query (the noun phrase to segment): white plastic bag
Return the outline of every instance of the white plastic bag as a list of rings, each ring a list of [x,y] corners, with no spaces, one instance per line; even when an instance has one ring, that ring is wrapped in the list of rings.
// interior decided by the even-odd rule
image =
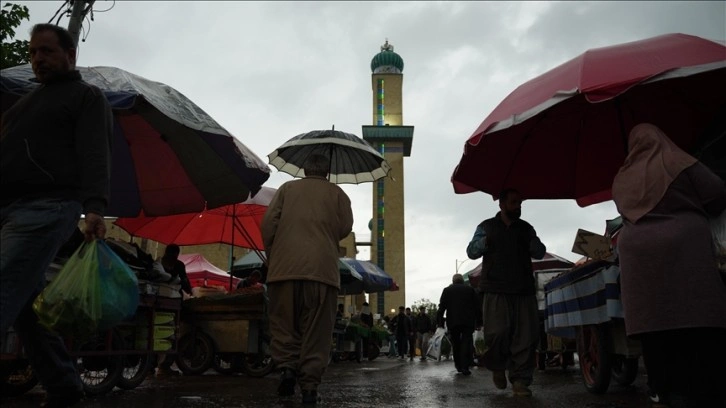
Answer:
[[[428,349],[426,353],[427,357],[437,360],[441,357],[441,345],[446,332],[445,328],[438,327],[433,335],[429,340],[429,345]]]

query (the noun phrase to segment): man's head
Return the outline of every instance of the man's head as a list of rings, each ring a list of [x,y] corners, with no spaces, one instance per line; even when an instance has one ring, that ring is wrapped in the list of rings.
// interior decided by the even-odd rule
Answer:
[[[411,313],[411,308],[407,307],[406,309],[405,307],[405,313],[408,315],[412,314]]]
[[[304,171],[306,176],[327,177],[329,173],[330,167],[330,160],[325,156],[321,154],[311,154],[306,160],[303,166]]]
[[[508,219],[510,221],[515,221],[521,217],[521,209],[522,199],[521,195],[517,190],[513,189],[505,189],[500,193],[499,198],[499,205],[502,212]]]
[[[456,284],[460,283],[464,283],[464,278],[462,274],[459,274],[457,273],[453,275],[452,279],[452,283]]]
[[[258,270],[256,269],[252,271],[248,278],[249,281],[252,285],[261,281],[261,272]]]
[[[177,260],[180,253],[180,248],[178,245],[174,244],[170,244],[165,248],[165,252],[164,253],[163,258],[169,260]]]
[[[400,314],[401,313],[404,313],[405,309],[405,307],[403,306],[399,306],[398,310]]]
[[[419,312],[422,314],[426,314],[426,307],[424,306],[420,306],[419,308]]]
[[[31,31],[31,36],[29,44],[29,52],[31,65],[37,80],[42,83],[46,83],[59,76],[75,69],[76,61],[76,47],[70,33],[64,28],[51,24],[36,24]]]

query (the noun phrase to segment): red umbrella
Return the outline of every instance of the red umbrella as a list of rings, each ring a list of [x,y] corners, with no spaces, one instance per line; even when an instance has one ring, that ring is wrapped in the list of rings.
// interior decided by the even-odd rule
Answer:
[[[463,155],[451,178],[456,193],[482,191],[496,196],[503,188],[516,188],[528,199],[576,199],[581,207],[611,199],[611,183],[626,155],[627,135],[633,126],[641,122],[650,122],[664,130],[674,142],[687,151],[702,147],[720,131],[718,121],[726,103],[726,46],[703,38],[681,34],[668,34],[643,40],[590,50],[518,87],[494,109],[465,143]]]
[[[211,263],[201,254],[195,253],[193,254],[181,254],[178,259],[184,263],[186,267],[186,273],[192,287],[219,286],[226,286],[229,282],[229,274],[225,271],[217,267]],[[233,288],[237,285],[241,279],[237,278],[233,278],[232,282]]]
[[[220,243],[261,250],[264,248],[261,236],[260,227],[264,214],[270,201],[276,190],[268,187],[263,187],[255,197],[241,203],[205,210],[201,212],[157,217],[147,217],[143,215],[132,218],[119,218],[113,223],[132,235],[149,239],[163,243],[167,245],[173,243],[181,246]]]

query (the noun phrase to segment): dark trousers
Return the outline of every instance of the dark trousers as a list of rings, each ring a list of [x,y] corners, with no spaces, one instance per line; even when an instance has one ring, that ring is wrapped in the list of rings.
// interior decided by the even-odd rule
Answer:
[[[462,371],[466,370],[473,365],[473,335],[474,327],[468,326],[457,326],[449,328],[449,335],[451,342],[453,358],[457,371]]]
[[[408,347],[408,339],[409,339],[408,335],[403,335],[401,336],[397,336],[396,339],[396,346],[398,354],[398,356],[403,357],[405,357],[407,353]]]
[[[637,336],[641,340],[643,357],[647,372],[649,388],[660,396],[673,402],[672,407],[681,406],[690,408],[701,407],[726,407],[726,394],[723,390],[726,383],[726,328],[691,328],[647,333]]]
[[[416,336],[415,334],[413,335],[408,337],[408,342],[409,354],[410,358],[414,358],[416,354]]]

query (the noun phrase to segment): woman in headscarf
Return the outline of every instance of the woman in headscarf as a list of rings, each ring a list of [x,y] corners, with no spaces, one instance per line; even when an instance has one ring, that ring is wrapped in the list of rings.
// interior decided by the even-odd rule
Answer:
[[[717,267],[709,220],[718,216],[726,207],[726,187],[723,181],[703,164],[677,147],[657,126],[643,122],[632,129],[628,142],[629,154],[614,180],[611,194],[619,212],[623,217],[624,226],[617,243],[621,270],[621,291],[627,335],[641,340],[643,354],[653,406],[726,407],[726,394],[723,390],[726,380],[726,285],[721,281]]]

